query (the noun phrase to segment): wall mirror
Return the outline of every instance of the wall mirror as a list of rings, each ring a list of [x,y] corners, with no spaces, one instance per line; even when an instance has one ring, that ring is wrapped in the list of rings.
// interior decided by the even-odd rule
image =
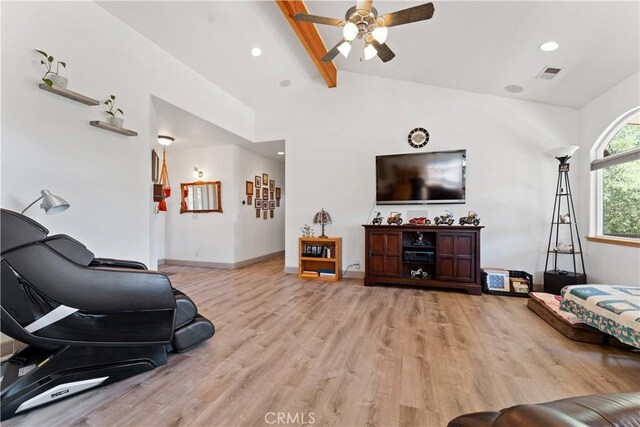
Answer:
[[[200,181],[191,183],[181,183],[181,204],[180,213],[199,213],[218,212],[222,213],[221,200],[221,185],[220,181],[210,182],[204,182]]]

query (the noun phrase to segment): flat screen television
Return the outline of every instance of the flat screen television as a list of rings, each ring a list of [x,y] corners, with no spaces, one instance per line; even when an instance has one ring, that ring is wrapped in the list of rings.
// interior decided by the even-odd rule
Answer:
[[[466,150],[458,150],[454,151],[447,151],[376,156],[376,202],[380,205],[425,204],[442,204],[465,203],[466,195],[466,185],[465,181],[466,169]]]

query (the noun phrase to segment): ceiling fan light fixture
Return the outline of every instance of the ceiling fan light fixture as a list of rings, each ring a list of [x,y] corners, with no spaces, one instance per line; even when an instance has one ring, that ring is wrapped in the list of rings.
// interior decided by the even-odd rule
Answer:
[[[348,22],[344,25],[343,30],[343,36],[345,40],[349,41],[353,41],[357,36],[359,31],[357,25],[352,22]]]
[[[378,53],[376,49],[373,45],[369,44],[367,44],[364,49],[364,58],[365,60],[369,60],[375,57]]]
[[[388,28],[385,26],[379,26],[372,30],[372,36],[377,42],[382,43],[380,44],[385,43],[386,40],[388,36]]]
[[[338,48],[339,52],[346,58],[348,58],[348,56],[352,46],[351,47],[351,42],[347,41],[344,41]]]

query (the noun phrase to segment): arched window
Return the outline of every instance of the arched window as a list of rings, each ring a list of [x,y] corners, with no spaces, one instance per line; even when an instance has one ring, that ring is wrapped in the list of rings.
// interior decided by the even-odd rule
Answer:
[[[595,159],[591,164],[591,170],[597,174],[597,231],[598,235],[640,239],[640,106],[624,115],[614,123],[597,148]]]

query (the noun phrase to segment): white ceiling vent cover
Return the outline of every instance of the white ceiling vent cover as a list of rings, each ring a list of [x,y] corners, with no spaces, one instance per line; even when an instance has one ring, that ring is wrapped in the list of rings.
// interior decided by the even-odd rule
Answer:
[[[535,77],[539,79],[551,80],[555,78],[562,70],[561,68],[546,66],[545,66],[541,72]]]

